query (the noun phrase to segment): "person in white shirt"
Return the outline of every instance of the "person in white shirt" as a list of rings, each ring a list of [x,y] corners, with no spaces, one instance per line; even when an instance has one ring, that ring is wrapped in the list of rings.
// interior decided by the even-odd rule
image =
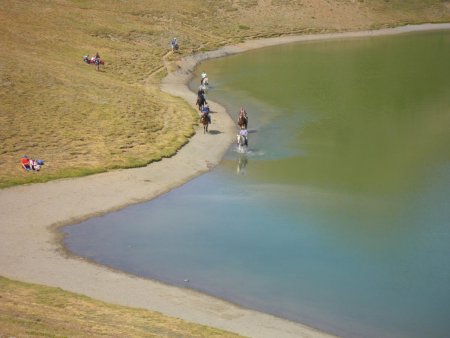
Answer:
[[[243,136],[245,140],[245,146],[248,146],[248,130],[243,127],[242,127],[239,133],[239,135]]]

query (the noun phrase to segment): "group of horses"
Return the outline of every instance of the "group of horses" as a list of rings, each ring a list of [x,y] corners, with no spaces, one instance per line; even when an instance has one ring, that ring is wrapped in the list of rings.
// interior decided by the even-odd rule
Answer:
[[[206,77],[206,73],[203,73],[202,76],[200,83],[201,83],[198,90],[196,104],[201,114],[200,122],[202,123],[204,131],[204,133],[208,133],[208,127],[211,122],[210,111],[206,100],[205,93],[207,92],[208,86],[208,78]]]
[[[197,92],[197,97],[196,104],[198,108],[201,115],[200,121],[203,126],[204,133],[208,133],[208,128],[211,121],[210,112],[208,104],[206,100],[205,94],[207,91],[209,83],[206,73],[203,73],[201,79],[199,88]],[[248,124],[248,117],[244,109],[241,107],[238,117],[237,123],[240,129],[240,131],[237,136],[237,145],[241,151],[245,149],[248,145],[248,134],[247,130]]]

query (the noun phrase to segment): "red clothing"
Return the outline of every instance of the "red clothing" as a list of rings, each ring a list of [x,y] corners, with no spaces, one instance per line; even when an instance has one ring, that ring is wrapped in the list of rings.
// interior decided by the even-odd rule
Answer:
[[[27,158],[25,157],[21,159],[21,163],[24,169],[30,169],[30,160]]]

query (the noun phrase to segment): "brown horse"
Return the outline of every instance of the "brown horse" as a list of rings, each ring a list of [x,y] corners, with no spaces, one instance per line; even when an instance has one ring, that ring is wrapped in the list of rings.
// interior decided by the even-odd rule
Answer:
[[[238,124],[240,128],[247,129],[248,123],[248,119],[244,114],[240,114],[238,120]]]
[[[204,133],[208,133],[208,127],[211,122],[210,119],[209,114],[205,114],[207,113],[203,114],[202,115],[200,119],[201,124],[202,122]]]

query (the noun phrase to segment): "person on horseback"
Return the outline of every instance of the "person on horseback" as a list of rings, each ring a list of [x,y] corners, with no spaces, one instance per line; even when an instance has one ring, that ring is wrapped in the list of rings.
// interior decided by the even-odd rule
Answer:
[[[245,126],[241,126],[241,131],[240,129],[239,135],[243,136],[245,141],[245,146],[248,146],[248,130],[243,127]]]
[[[241,127],[245,127],[245,129],[247,129],[248,123],[248,117],[246,112],[244,108],[242,106],[238,114],[238,125]]]
[[[201,75],[201,78],[200,83],[203,87],[203,85],[207,85],[208,84],[204,81],[208,81],[207,78],[207,73],[203,71]]]
[[[205,104],[201,110],[202,111],[202,115],[206,117],[208,121],[209,125],[211,122],[210,109],[207,103],[205,103]]]
[[[204,133],[208,133],[208,127],[211,122],[210,111],[210,110],[207,104],[206,104],[202,107],[201,111],[201,115],[200,122],[202,123],[203,127]]]
[[[198,95],[197,99],[196,104],[198,107],[199,111],[201,111],[204,106],[207,105],[207,102],[203,94],[199,94],[201,95]]]
[[[174,51],[178,50],[179,46],[178,45],[177,39],[178,38],[174,37],[171,42],[172,51]]]

